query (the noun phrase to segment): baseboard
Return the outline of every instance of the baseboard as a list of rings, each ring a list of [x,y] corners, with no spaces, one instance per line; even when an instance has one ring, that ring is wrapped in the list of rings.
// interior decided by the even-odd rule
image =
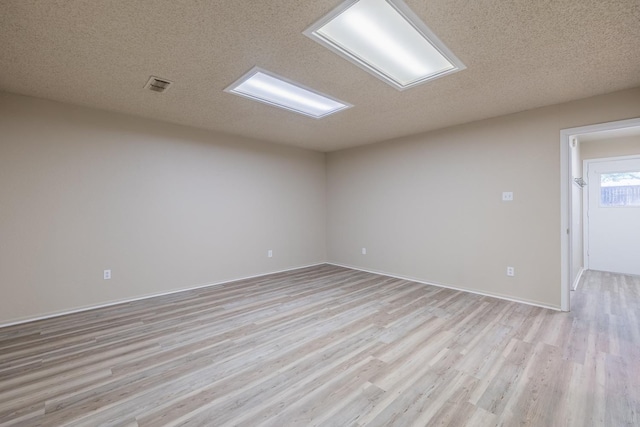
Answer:
[[[584,268],[581,268],[577,276],[572,285],[571,290],[574,291],[576,290],[580,282],[582,276],[585,270]]]
[[[450,289],[499,299],[539,307],[556,311],[561,311],[561,308],[548,305],[540,302],[523,299],[519,299],[504,295],[492,293],[482,292],[478,291],[435,282],[430,282],[411,277],[398,275],[380,271],[365,269],[358,267],[330,262],[325,263],[327,264],[337,266],[370,273],[411,281],[427,285]]]
[[[164,292],[151,294],[139,297],[122,299],[101,304],[85,306],[68,310],[60,311],[49,313],[39,316],[20,319],[6,323],[0,323],[0,328],[18,325],[62,316],[121,304],[138,301],[161,296],[169,295],[177,293],[230,283],[243,280],[262,277],[270,275],[302,269],[327,264],[326,262],[321,262],[317,263],[254,275],[241,277],[223,281],[200,285]]]
[[[412,281],[428,285],[471,293],[529,305],[553,310],[560,311],[560,308],[547,305],[539,302],[520,299],[498,294],[482,292],[440,283],[426,281],[416,278],[398,275],[376,270],[366,269],[354,266],[330,262],[320,262],[312,264],[264,273],[205,284],[170,291],[151,294],[139,297],[122,299],[101,304],[91,305],[67,310],[44,314],[44,315],[20,319],[6,323],[0,324],[0,328],[18,325],[62,316],[126,303],[193,290],[214,286],[255,278],[307,268],[326,264],[400,279]],[[585,269],[581,269],[576,281],[577,283],[580,279]],[[576,282],[573,289],[578,286]]]

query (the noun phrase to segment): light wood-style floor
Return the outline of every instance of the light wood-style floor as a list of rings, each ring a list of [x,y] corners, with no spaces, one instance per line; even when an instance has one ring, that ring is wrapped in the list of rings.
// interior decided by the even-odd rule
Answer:
[[[0,329],[0,426],[163,426],[259,426],[439,426],[615,426],[640,425],[640,278],[588,271],[572,298],[573,312],[566,313],[325,265],[131,303]]]

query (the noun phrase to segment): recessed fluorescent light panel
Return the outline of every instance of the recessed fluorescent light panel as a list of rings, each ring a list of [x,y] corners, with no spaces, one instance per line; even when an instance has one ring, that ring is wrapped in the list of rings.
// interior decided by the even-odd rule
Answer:
[[[304,32],[305,35],[337,53],[384,81],[401,90],[465,69],[464,64],[455,56],[402,0],[348,0],[342,4]]]
[[[352,105],[338,100],[310,89],[272,73],[266,71],[255,66],[254,68],[224,90],[227,92],[246,97],[254,100],[319,119],[352,106]]]

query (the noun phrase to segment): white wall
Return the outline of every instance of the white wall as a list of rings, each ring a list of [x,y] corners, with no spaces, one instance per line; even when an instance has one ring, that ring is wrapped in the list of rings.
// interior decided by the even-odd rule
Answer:
[[[571,251],[572,261],[571,286],[575,285],[580,273],[584,269],[583,231],[583,188],[576,184],[574,178],[582,178],[586,180],[583,176],[583,172],[581,152],[581,146],[577,137],[574,142],[571,146],[571,176],[572,184],[571,189],[572,193],[571,200],[571,214],[572,246]]]
[[[158,122],[25,97],[0,93],[0,324],[73,309],[316,263],[325,261],[325,154],[205,132]],[[113,278],[109,281],[102,280],[103,269],[112,269]],[[267,249],[274,250],[274,258],[267,258]]]
[[[640,88],[629,90],[454,127],[443,130],[327,154],[328,200],[328,257],[330,262],[397,275],[559,308],[561,299],[560,244],[560,129],[640,116]],[[514,191],[516,200],[509,203],[501,202],[502,191]],[[511,278],[505,275],[506,266],[515,266],[516,277]],[[361,255],[361,247],[367,247],[367,255]]]

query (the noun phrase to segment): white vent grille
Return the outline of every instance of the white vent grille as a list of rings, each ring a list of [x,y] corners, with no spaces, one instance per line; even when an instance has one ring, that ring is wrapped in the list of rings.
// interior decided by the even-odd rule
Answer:
[[[174,83],[166,79],[160,78],[153,76],[152,75],[144,87],[155,92],[163,93]]]

